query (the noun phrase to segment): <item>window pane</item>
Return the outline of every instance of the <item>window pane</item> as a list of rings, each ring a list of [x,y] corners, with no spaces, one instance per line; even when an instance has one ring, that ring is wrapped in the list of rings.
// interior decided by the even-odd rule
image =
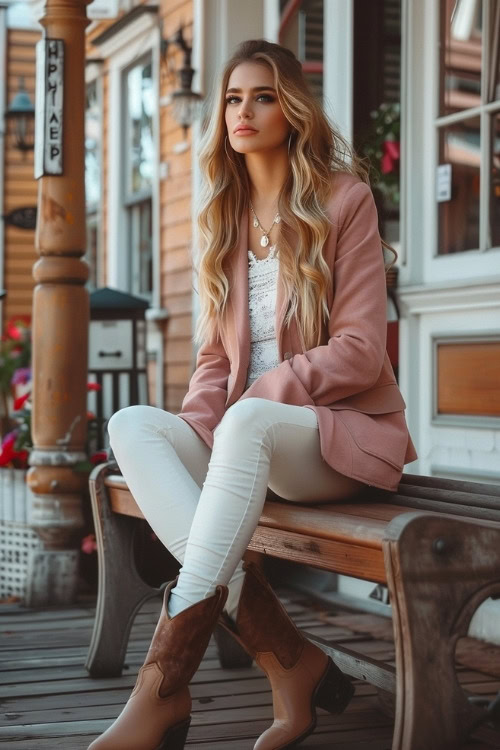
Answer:
[[[130,289],[131,293],[150,297],[153,287],[152,264],[152,219],[151,200],[147,199],[132,205],[128,207],[129,224],[128,222],[129,251],[131,278]]]
[[[151,189],[153,164],[154,156],[152,130],[152,120],[154,105],[154,101],[152,85],[152,73],[151,62],[137,65],[127,72],[127,90],[128,140],[126,144],[128,168],[127,183],[128,196]]]
[[[443,254],[459,252],[479,248],[480,139],[480,117],[473,117],[440,130],[440,153],[439,164],[452,164],[452,177],[451,200],[438,203],[439,223],[438,253]]]
[[[100,152],[101,130],[100,111],[98,97],[98,86],[97,81],[94,81],[87,86],[86,93],[85,126],[85,185],[87,210],[91,207],[95,207],[100,201],[101,182],[100,175]]]
[[[280,0],[279,6],[281,23],[285,22],[280,33],[280,43],[294,52],[297,57],[302,63],[305,76],[313,92],[321,102],[323,95],[323,28],[324,0],[304,0],[300,3],[296,3],[290,14],[290,3],[286,0]]]
[[[491,227],[492,247],[500,247],[500,113],[494,113],[491,118],[491,126],[492,124],[491,137],[492,150],[491,159],[491,191],[490,214]]]
[[[306,66],[305,73],[306,77],[312,89],[321,102],[323,95],[323,0],[307,0],[302,4],[300,13],[302,20],[299,26],[301,33],[300,48],[301,46],[301,59],[305,62],[310,64]]]
[[[482,44],[482,0],[441,0],[441,59],[440,116],[480,105],[481,101],[481,66]]]
[[[152,244],[151,240],[152,236],[151,205],[151,201],[147,201],[140,205],[139,263],[140,285],[138,290],[140,294],[150,294],[153,288],[152,269]]]

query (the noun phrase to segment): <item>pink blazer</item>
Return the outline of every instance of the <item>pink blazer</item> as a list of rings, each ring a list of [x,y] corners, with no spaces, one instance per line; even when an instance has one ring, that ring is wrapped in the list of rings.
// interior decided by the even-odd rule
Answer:
[[[338,171],[332,177],[332,191],[327,207],[331,228],[324,249],[324,257],[333,274],[334,292],[328,300],[330,318],[320,346],[303,351],[295,321],[284,328],[285,300],[279,272],[275,326],[280,364],[260,377],[244,392],[250,353],[250,335],[248,305],[248,222],[246,210],[242,214],[238,245],[228,272],[230,293],[221,331],[221,340],[203,344],[198,353],[196,366],[179,414],[209,446],[213,447],[213,431],[229,407],[242,398],[257,397],[313,409],[317,415],[322,458],[337,471],[373,486],[396,491],[405,464],[418,458],[404,417],[405,403],[398,388],[386,350],[386,285],[376,206],[370,188],[358,178]]]

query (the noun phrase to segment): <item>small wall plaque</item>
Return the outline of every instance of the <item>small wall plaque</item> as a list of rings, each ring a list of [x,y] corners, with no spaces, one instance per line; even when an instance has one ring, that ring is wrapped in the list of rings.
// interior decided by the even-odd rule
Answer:
[[[61,175],[63,171],[63,110],[64,88],[64,41],[57,39],[41,39],[36,46],[36,108],[35,131],[35,150],[34,159],[36,179],[45,175]]]
[[[452,199],[452,166],[449,162],[448,164],[441,164],[437,166],[436,173],[436,190],[437,202],[446,202]]]

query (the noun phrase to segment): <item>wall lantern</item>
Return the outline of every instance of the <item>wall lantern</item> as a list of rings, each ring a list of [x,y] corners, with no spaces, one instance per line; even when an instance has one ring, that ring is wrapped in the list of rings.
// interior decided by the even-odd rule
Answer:
[[[35,109],[24,84],[24,80],[21,76],[19,79],[19,88],[12,100],[5,114],[7,118],[14,121],[14,128],[15,144],[17,148],[23,152],[33,150],[34,146],[34,127]]]
[[[191,89],[193,76],[195,71],[191,66],[191,60],[192,48],[188,46],[183,36],[183,26],[181,25],[177,33],[168,39],[161,37],[160,50],[161,59],[165,60],[169,49],[174,44],[184,51],[183,67],[179,70],[174,72],[179,76],[181,88],[174,91],[172,95],[173,109],[173,117],[182,127],[184,131],[184,137],[186,137],[188,129],[199,116],[201,107],[202,96]]]

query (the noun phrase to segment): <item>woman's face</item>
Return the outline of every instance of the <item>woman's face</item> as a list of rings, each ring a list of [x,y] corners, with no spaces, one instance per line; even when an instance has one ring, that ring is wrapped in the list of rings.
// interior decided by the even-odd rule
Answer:
[[[290,125],[280,106],[274,86],[273,72],[267,65],[250,62],[244,62],[235,67],[230,76],[225,94],[226,101],[225,118],[229,142],[234,150],[243,154],[272,150],[285,144],[291,129]],[[254,130],[234,131],[240,125],[246,125]]]

